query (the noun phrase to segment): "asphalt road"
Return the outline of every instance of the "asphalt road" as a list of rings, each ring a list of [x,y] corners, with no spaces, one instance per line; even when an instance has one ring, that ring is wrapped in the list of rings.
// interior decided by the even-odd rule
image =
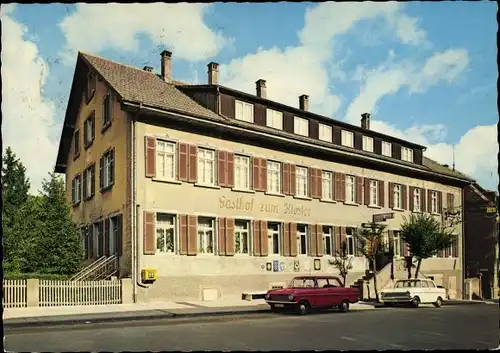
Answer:
[[[293,350],[410,349],[490,349],[499,347],[499,306],[485,305],[474,305],[452,306],[437,308],[430,307],[410,308],[383,308],[365,311],[352,311],[348,313],[329,312],[302,316],[266,313],[258,315],[214,318],[168,319],[146,322],[91,324],[87,325],[6,330],[6,349],[10,351],[52,351],[131,351],[194,350]]]

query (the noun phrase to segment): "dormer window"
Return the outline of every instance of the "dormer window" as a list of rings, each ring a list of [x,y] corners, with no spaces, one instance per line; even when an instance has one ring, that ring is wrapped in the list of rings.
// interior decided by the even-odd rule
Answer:
[[[270,109],[266,109],[266,124],[267,126],[275,129],[282,130],[283,128],[283,113],[275,110]]]
[[[364,136],[363,137],[362,143],[363,145],[362,147],[364,151],[373,152],[373,139],[372,137]]]
[[[86,99],[87,104],[92,98],[95,92],[96,88],[96,76],[94,72],[92,71],[91,71],[87,74],[86,93],[85,91]]]
[[[294,119],[294,133],[300,135],[309,137],[309,124],[307,119],[302,118],[295,116]]]
[[[332,127],[328,125],[322,124],[320,122],[319,127],[319,139],[323,141],[330,142],[332,142]]]
[[[343,146],[350,147],[354,147],[354,140],[353,133],[349,131],[343,130],[342,131],[341,139],[341,143]]]
[[[390,157],[392,157],[392,144],[388,142],[382,141],[382,155]]]
[[[412,162],[413,162],[413,149],[408,148],[404,147],[402,147],[401,150],[401,158],[403,161]]]
[[[254,122],[254,108],[253,104],[248,103],[241,101],[236,100],[235,103],[235,118],[238,120],[244,121],[252,123]]]

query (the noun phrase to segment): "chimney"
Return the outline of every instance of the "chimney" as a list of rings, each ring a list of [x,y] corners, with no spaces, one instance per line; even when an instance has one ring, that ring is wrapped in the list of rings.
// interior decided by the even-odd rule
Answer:
[[[214,62],[210,62],[207,66],[208,66],[208,84],[213,85],[217,85],[218,83],[218,66],[220,65]]]
[[[267,98],[266,95],[267,91],[266,88],[266,81],[262,79],[260,79],[256,81],[256,95],[259,97],[263,98]]]
[[[148,66],[144,66],[143,70],[148,72],[152,72],[153,68],[153,67]]]
[[[368,113],[364,113],[360,115],[362,116],[361,122],[361,126],[363,129],[370,130],[370,114]]]
[[[299,107],[301,110],[308,111],[309,105],[309,96],[304,94],[300,96],[299,97]]]
[[[172,53],[166,50],[164,50],[161,54],[161,78],[166,82],[171,82],[172,80],[172,58],[171,60]]]

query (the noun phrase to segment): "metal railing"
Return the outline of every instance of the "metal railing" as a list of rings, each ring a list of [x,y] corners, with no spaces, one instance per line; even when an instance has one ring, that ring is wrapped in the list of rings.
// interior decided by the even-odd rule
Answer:
[[[116,255],[112,255],[108,257],[104,256],[97,260],[93,263],[80,272],[71,279],[73,281],[78,281],[99,280],[110,279],[114,275],[118,274],[118,259]]]
[[[96,268],[107,259],[105,258],[107,257],[103,256],[88,265],[70,278],[71,281],[76,281],[81,280],[81,278],[85,276]]]

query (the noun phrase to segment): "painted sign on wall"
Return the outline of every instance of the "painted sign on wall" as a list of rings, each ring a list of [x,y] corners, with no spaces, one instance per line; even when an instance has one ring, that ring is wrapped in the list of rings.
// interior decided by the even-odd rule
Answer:
[[[253,212],[254,211],[270,215],[277,215],[281,214],[299,216],[311,216],[311,209],[306,207],[302,204],[296,204],[287,202],[283,203],[266,203],[256,202],[255,198],[243,197],[243,196],[232,198],[228,198],[224,196],[219,196],[219,209],[238,210]]]

